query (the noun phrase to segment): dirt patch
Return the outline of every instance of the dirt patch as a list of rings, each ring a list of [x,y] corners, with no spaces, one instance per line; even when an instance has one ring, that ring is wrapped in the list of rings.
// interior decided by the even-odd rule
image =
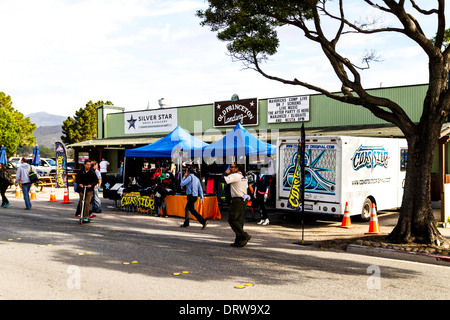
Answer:
[[[448,243],[446,243],[439,245],[428,245],[416,243],[400,244],[390,243],[387,235],[372,235],[368,236],[361,236],[351,237],[344,239],[337,239],[318,241],[314,242],[313,246],[320,250],[337,251],[346,251],[348,244],[354,244],[375,247],[397,250],[408,252],[416,252],[428,254],[436,254],[446,256],[450,256],[450,247]]]

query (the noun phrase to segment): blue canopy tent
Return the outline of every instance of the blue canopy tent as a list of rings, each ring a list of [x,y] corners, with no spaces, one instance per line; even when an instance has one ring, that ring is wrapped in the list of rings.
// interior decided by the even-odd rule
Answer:
[[[267,155],[276,155],[276,146],[264,142],[256,138],[239,123],[221,139],[206,146],[203,153],[204,158],[213,157],[227,157],[231,156],[236,157],[246,156]]]
[[[133,149],[125,150],[125,157],[176,157],[178,152],[187,152],[189,157],[201,157],[203,148],[208,144],[192,136],[184,129],[179,126],[177,126],[174,130],[165,137],[149,145]]]
[[[177,126],[170,134],[151,144],[138,148],[125,150],[125,156],[124,171],[126,170],[127,158],[131,158],[135,157],[140,158],[148,157],[165,158],[169,158],[176,159],[181,171],[181,159],[185,157],[193,158],[202,157],[202,150],[208,144],[191,135],[184,129],[179,126]],[[126,178],[125,171],[123,176],[125,185]]]

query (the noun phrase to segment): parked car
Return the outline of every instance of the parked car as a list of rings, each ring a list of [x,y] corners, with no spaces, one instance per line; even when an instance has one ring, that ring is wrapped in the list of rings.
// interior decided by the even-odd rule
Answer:
[[[75,172],[75,163],[74,161],[71,161],[67,162],[67,171],[68,173],[72,173]]]
[[[34,167],[39,175],[43,175],[47,176],[51,174],[56,174],[57,166],[56,168],[56,163],[53,159],[45,158],[41,158],[40,163],[40,165]],[[30,157],[31,158],[27,158],[27,163],[31,164],[32,158]]]
[[[10,157],[8,162],[10,163],[17,169],[20,164],[21,158],[19,157]]]
[[[15,175],[17,170],[17,168],[14,163],[13,163],[9,161],[8,161],[6,165],[7,173],[8,171],[11,175]]]

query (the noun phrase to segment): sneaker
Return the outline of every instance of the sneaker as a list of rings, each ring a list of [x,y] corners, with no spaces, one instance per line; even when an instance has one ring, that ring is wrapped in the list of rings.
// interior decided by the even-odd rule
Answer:
[[[266,220],[262,221],[261,225],[265,226],[268,225],[269,225],[269,219],[264,219]]]
[[[261,225],[264,221],[262,218],[257,224],[257,225]]]
[[[11,203],[8,203],[4,205],[3,208],[7,208],[10,204]]]
[[[179,226],[182,228],[188,228],[189,226],[190,225],[183,224]]]
[[[208,223],[208,222],[206,219],[205,222],[203,225],[202,229],[203,231],[206,227]]]
[[[90,218],[95,218],[96,216],[96,215],[91,213],[90,216]]]

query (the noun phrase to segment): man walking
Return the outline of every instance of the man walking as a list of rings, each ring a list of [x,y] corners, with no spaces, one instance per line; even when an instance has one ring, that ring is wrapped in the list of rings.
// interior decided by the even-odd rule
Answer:
[[[86,159],[84,163],[84,167],[77,173],[76,179],[78,186],[77,192],[79,193],[80,205],[83,201],[84,191],[84,187],[86,187],[86,191],[84,204],[84,208],[80,208],[82,213],[80,218],[83,219],[83,222],[90,222],[90,218],[89,214],[90,204],[93,193],[94,188],[98,183],[98,179],[96,173],[91,168],[91,160]]]
[[[31,210],[32,207],[29,194],[32,185],[31,181],[29,177],[30,172],[32,169],[30,165],[26,162],[27,160],[24,156],[21,160],[21,163],[17,170],[16,175],[16,181],[15,185],[18,186],[20,182],[25,203],[25,210]]]
[[[236,235],[235,242],[230,245],[234,247],[244,247],[252,237],[248,233],[244,231],[245,213],[248,197],[247,192],[248,186],[248,182],[242,165],[234,163],[229,167],[231,168],[226,170],[224,178],[226,183],[230,185],[231,196],[232,198],[228,221],[232,229]]]
[[[202,203],[203,203],[203,191],[201,185],[200,180],[195,176],[193,167],[189,167],[184,176],[180,184],[181,187],[186,186],[187,202],[185,209],[185,222],[180,227],[189,227],[190,214],[194,215],[199,222],[203,225],[204,230],[207,224],[207,220],[198,213],[195,209],[195,204],[199,195]]]

